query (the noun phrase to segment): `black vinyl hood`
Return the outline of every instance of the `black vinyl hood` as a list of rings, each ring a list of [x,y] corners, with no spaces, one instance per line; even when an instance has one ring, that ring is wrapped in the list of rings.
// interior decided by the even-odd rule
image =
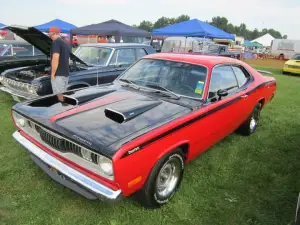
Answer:
[[[17,26],[13,25],[11,26],[7,26],[3,28],[10,30],[11,31],[23,39],[37,48],[50,58],[50,52],[52,40],[50,40],[52,39],[40,31],[33,27]],[[72,53],[70,53],[70,58],[73,60],[82,64],[87,65],[86,63],[85,63],[80,59]]]

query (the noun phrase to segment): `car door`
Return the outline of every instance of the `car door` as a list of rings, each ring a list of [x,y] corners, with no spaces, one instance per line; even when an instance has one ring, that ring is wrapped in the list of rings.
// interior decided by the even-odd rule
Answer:
[[[209,139],[213,142],[220,140],[234,131],[235,131],[245,118],[247,114],[247,110],[243,108],[247,105],[247,97],[244,90],[240,88],[239,84],[233,69],[231,65],[219,65],[212,70],[206,104],[207,108],[206,124],[211,124],[206,130]],[[228,95],[221,97],[217,92],[221,93],[220,90],[226,91]]]

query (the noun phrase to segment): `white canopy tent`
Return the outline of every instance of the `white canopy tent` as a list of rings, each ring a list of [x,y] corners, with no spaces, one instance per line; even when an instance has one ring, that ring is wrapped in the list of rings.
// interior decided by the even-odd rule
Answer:
[[[265,47],[267,47],[271,46],[272,40],[276,39],[268,33],[256,39],[251,41],[252,42],[256,42],[261,44]]]

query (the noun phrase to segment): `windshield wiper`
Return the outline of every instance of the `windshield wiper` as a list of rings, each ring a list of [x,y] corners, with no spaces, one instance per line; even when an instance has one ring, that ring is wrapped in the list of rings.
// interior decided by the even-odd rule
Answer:
[[[177,99],[180,99],[180,96],[176,94],[170,90],[166,88],[156,84],[147,84],[144,86],[148,87],[161,90],[166,92]],[[156,93],[160,93],[162,92],[157,92],[156,90]],[[165,94],[164,92],[163,94]]]
[[[136,89],[139,89],[139,86],[133,81],[126,79],[122,78],[118,80],[128,83],[126,84],[129,84],[127,86],[130,84],[134,85]]]
[[[119,78],[119,80],[127,83],[136,85],[137,84],[133,81],[126,79],[121,78],[120,80]]]

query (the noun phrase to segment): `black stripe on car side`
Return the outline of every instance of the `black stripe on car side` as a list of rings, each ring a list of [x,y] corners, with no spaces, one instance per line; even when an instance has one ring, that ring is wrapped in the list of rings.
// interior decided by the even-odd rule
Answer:
[[[125,153],[123,157],[121,158],[123,158],[136,152],[142,149],[153,142],[154,142],[178,130],[195,122],[204,118],[205,117],[210,115],[234,103],[240,100],[241,99],[240,95],[239,97],[235,98],[230,101],[211,110],[205,113],[191,119],[186,122],[175,127],[155,137],[148,140],[140,145]],[[266,82],[259,85],[250,91],[246,93],[248,95],[254,92],[262,87],[272,83],[276,83],[273,81],[268,81],[270,82]]]

